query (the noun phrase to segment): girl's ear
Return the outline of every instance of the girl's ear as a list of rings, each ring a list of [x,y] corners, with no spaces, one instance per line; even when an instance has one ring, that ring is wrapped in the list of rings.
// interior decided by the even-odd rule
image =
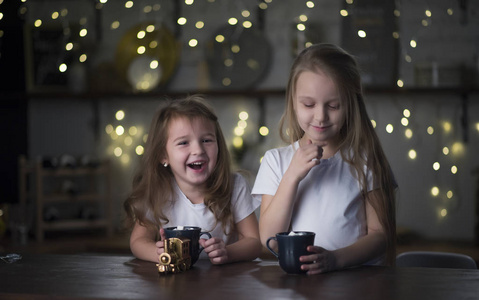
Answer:
[[[165,168],[168,167],[169,163],[168,165],[168,157],[163,157],[165,158],[161,159],[161,161],[163,165]]]

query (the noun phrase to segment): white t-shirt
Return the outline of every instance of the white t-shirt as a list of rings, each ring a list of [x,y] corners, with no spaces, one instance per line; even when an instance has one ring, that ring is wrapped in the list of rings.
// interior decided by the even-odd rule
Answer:
[[[352,167],[342,159],[339,150],[334,156],[328,159],[321,159],[320,164],[312,168],[308,174],[300,183],[297,191],[291,225],[293,231],[311,231],[316,233],[315,244],[329,250],[333,250],[351,245],[366,234],[367,229],[365,207],[359,183],[352,171]],[[265,154],[258,172],[254,186],[252,190],[253,198],[260,201],[263,194],[275,195],[280,182],[289,165],[296,150],[299,146],[298,142],[291,146],[268,150]],[[368,178],[368,190],[372,189],[371,178]]]
[[[194,204],[186,197],[179,187],[175,184],[176,199],[170,202],[164,209],[164,215],[168,218],[169,222],[165,224],[162,222],[162,227],[191,226],[201,227],[203,232],[209,232],[214,237],[221,238],[226,244],[230,244],[236,241],[238,237],[224,233],[221,222],[216,223],[214,215],[205,205],[204,203]],[[254,212],[256,208],[260,205],[260,201],[254,201],[251,195],[251,189],[244,177],[239,174],[234,174],[234,187],[231,200],[232,210],[235,224],[239,222]],[[200,258],[206,258],[205,252],[201,252]]]

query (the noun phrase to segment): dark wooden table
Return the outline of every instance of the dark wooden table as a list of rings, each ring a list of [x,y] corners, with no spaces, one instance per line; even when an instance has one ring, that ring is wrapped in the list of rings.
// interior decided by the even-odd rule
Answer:
[[[155,264],[138,260],[130,256],[56,255],[34,254],[25,254],[21,260],[10,264],[0,262],[0,299],[184,299],[356,299],[410,299],[479,299],[479,270],[433,269],[374,267],[363,267],[313,276],[285,274],[275,261],[257,261],[215,266],[204,260],[198,261],[193,268],[183,273],[166,275],[159,275]]]

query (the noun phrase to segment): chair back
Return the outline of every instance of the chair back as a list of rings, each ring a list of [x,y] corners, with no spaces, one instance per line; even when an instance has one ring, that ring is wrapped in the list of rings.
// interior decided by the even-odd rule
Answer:
[[[476,262],[470,256],[462,254],[446,252],[422,251],[412,251],[399,254],[396,258],[396,267],[418,267],[441,268],[471,269],[477,269]]]

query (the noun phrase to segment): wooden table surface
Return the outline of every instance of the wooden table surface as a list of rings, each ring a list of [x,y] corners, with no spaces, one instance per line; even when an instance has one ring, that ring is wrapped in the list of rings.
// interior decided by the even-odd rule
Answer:
[[[362,267],[313,276],[301,275],[287,275],[281,270],[276,261],[269,260],[237,263],[213,267],[207,260],[199,260],[192,269],[180,274],[159,275],[156,264],[135,259],[129,256],[70,255],[25,254],[21,260],[8,264],[0,261],[0,299],[165,299],[356,299],[408,299],[479,299],[479,270],[434,269],[418,268]]]

